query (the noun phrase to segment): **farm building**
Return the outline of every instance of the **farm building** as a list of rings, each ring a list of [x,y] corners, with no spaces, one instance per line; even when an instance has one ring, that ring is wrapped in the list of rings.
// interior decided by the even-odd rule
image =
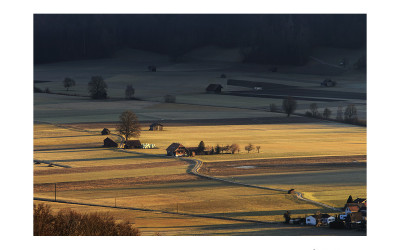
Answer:
[[[185,156],[189,155],[189,153],[188,151],[182,144],[178,143],[173,143],[166,149],[167,152],[167,156]]]
[[[163,129],[163,125],[159,123],[154,123],[150,125],[150,129],[148,130],[153,131],[162,131]]]
[[[223,87],[219,84],[209,84],[207,88],[206,87],[206,92],[209,93],[221,93],[221,91]]]
[[[101,133],[103,135],[109,135],[110,133],[109,129],[105,128],[104,128]]]
[[[141,144],[140,140],[127,140],[125,143],[124,148],[126,149],[141,148]]]
[[[354,203],[347,203],[344,208],[345,214],[351,214],[349,213],[359,212],[361,210],[366,210],[366,203],[356,203],[352,202]]]
[[[104,140],[104,147],[118,147],[118,143],[108,137],[105,139]]]

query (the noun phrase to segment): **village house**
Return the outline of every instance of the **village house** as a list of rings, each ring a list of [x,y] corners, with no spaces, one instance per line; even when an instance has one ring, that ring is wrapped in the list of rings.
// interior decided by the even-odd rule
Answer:
[[[318,215],[313,215],[306,217],[306,225],[313,225],[315,226],[319,222],[324,225],[328,225],[332,222],[335,221],[335,217],[331,216],[328,214],[322,214]]]
[[[127,140],[125,143],[124,148],[127,149],[141,148],[142,146],[140,140]]]
[[[209,93],[217,93],[217,94],[221,93],[221,91],[223,87],[219,84],[209,84],[207,88],[206,87],[206,92]]]
[[[118,143],[108,137],[105,139],[104,140],[104,147],[118,147]]]
[[[159,123],[154,123],[150,125],[150,129],[148,130],[153,131],[162,131],[163,129],[163,125]]]
[[[173,143],[166,149],[167,152],[167,156],[177,156],[175,157],[182,156],[188,156],[189,154],[188,150],[181,144],[179,143]]]

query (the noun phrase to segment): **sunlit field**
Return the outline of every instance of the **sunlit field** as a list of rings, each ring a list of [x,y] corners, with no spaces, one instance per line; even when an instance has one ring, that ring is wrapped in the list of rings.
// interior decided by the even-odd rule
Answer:
[[[293,217],[302,217],[319,212],[335,213],[326,208],[300,201],[284,192],[255,189],[204,179],[187,174],[191,166],[180,158],[166,157],[166,148],[173,142],[179,142],[186,146],[197,146],[201,139],[209,146],[224,145],[236,143],[242,147],[240,154],[226,154],[195,157],[208,162],[218,161],[245,160],[294,156],[343,155],[365,155],[365,128],[325,123],[321,124],[266,125],[185,126],[165,127],[165,131],[150,131],[143,129],[140,139],[142,143],[155,143],[158,149],[118,149],[102,148],[102,142],[107,136],[100,135],[101,130],[70,125],[64,127],[42,124],[36,124],[34,128],[35,159],[48,161],[68,166],[72,168],[50,167],[45,164],[34,164],[34,197],[54,199],[54,183],[57,183],[57,199],[69,201],[103,205],[151,209],[158,211],[177,212],[248,220],[281,222],[285,211],[290,210]],[[132,220],[138,228],[143,230],[145,235],[163,234],[168,235],[212,235],[225,234],[274,235],[282,230],[289,235],[302,235],[298,228],[284,228],[278,224],[265,226],[261,234],[259,226],[247,225],[243,228],[243,222],[185,216],[161,214],[154,212],[126,211],[117,214],[112,208],[102,208],[95,211],[108,211],[122,219]],[[306,185],[297,185],[295,189],[304,193],[305,197],[339,207],[343,206],[347,194],[365,196],[365,185],[336,187],[328,184]],[[244,150],[244,146],[249,143],[261,146],[259,154],[255,150],[249,153]],[[264,186],[289,189],[294,185],[271,183]],[[56,204],[57,208],[74,207],[66,204]],[[75,205],[84,211],[94,210]],[[110,126],[111,133],[116,132]]]

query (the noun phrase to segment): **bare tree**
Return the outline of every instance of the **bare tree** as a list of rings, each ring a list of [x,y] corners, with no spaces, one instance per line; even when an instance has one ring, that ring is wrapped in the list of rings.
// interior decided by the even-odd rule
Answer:
[[[330,109],[326,108],[325,107],[323,114],[323,118],[325,119],[329,119],[329,118],[331,114],[332,113]]]
[[[256,146],[257,152],[259,153],[261,146]]]
[[[91,80],[88,84],[88,89],[90,94],[93,99],[106,99],[107,97],[107,85],[101,76],[92,76]]]
[[[358,120],[357,111],[357,110],[354,104],[349,104],[346,108],[345,112],[344,113],[344,119],[347,123],[348,122],[352,123]]]
[[[248,151],[248,153],[253,150],[254,150],[254,147],[250,142],[245,148],[246,151]]]
[[[342,107],[340,104],[337,109],[337,113],[336,120],[341,121],[343,120],[343,114]]]
[[[140,137],[141,129],[141,127],[139,121],[137,117],[133,112],[129,111],[124,111],[120,116],[120,120],[118,124],[117,125],[117,130],[120,135],[124,137],[126,142],[130,137],[136,137],[136,138]]]
[[[296,109],[297,105],[296,99],[295,101],[291,96],[290,96],[287,97],[287,98],[283,100],[282,107],[282,108],[287,115],[288,118]]]
[[[76,83],[75,82],[72,78],[66,77],[63,82],[64,87],[68,90],[66,91],[69,91],[69,88],[75,86]]]
[[[128,84],[126,87],[125,91],[125,95],[126,99],[132,99],[135,93],[135,89],[133,88],[132,84]]]
[[[318,111],[318,107],[316,103],[311,103],[313,104],[310,104],[311,115],[314,117],[317,117],[319,112]]]
[[[230,146],[230,150],[232,154],[235,154],[235,152],[239,152],[240,148],[240,146],[238,144],[234,143]]]

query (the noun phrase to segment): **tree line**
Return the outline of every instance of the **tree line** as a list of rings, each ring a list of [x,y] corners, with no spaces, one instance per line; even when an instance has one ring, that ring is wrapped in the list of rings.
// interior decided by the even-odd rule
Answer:
[[[245,62],[252,62],[270,64],[291,64],[300,65],[306,62],[312,48],[319,46],[327,46],[347,48],[357,48],[366,46],[366,14],[361,14],[34,14],[34,63],[42,63],[67,60],[104,58],[112,56],[117,50],[124,48],[131,48],[156,52],[169,55],[173,59],[177,59],[182,55],[196,48],[212,45],[228,48],[240,48]]]

